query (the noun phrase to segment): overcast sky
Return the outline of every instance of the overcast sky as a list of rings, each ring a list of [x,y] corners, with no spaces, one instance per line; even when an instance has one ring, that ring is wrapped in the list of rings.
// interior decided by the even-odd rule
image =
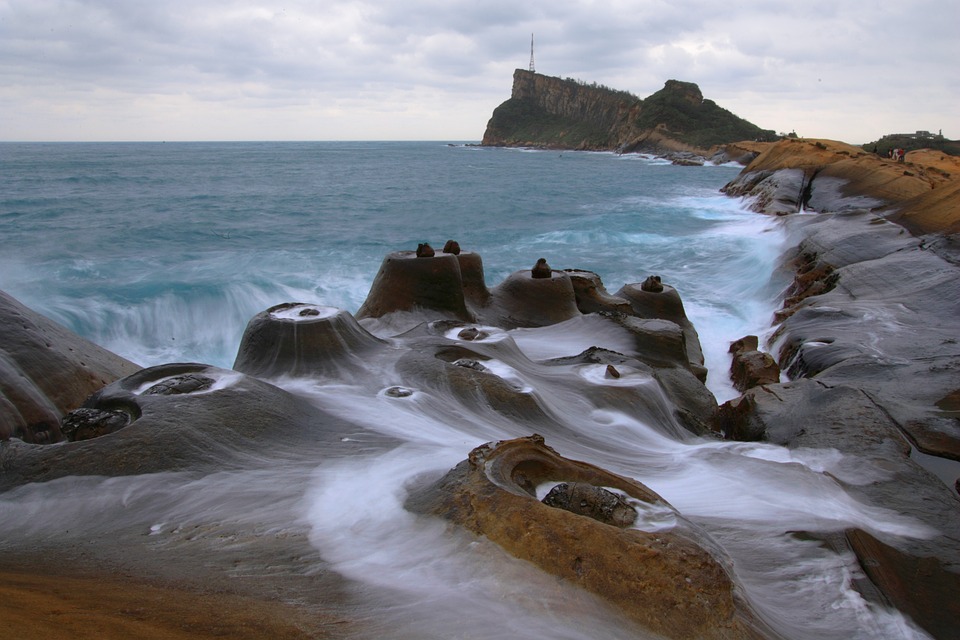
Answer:
[[[862,144],[886,133],[929,130],[960,139],[960,3],[955,0],[600,0],[368,0],[277,0],[0,0],[0,140],[480,140],[493,108],[510,96],[513,69],[529,67],[530,35],[535,33],[537,72],[580,79],[648,96],[670,78],[698,83],[705,97],[764,128]]]

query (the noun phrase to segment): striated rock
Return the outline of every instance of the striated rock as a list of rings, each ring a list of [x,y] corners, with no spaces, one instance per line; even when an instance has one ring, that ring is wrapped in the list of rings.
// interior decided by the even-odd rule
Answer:
[[[115,476],[185,470],[197,473],[226,469],[255,468],[265,463],[259,451],[265,440],[281,455],[286,446],[292,451],[316,450],[318,457],[337,448],[345,452],[355,445],[341,439],[342,434],[358,432],[358,428],[321,411],[307,401],[274,386],[238,372],[195,363],[180,363],[151,367],[111,383],[87,399],[82,411],[70,415],[65,422],[76,440],[49,447],[10,442],[0,445],[0,491],[29,482],[43,482],[71,475],[96,475]],[[180,382],[201,379],[214,380],[213,385],[188,391]],[[169,390],[179,386],[181,393],[146,393],[162,386]]]
[[[112,381],[136,371],[138,366],[84,339],[49,319],[29,309],[4,292],[0,292],[0,441],[15,437],[29,443],[53,443],[62,440],[60,420],[68,412],[81,406],[89,395]]]
[[[542,437],[535,436],[488,444],[474,449],[466,460],[431,485],[412,491],[405,508],[416,513],[440,516],[469,531],[492,540],[514,556],[532,562],[544,570],[604,598],[651,632],[667,638],[764,638],[760,624],[741,600],[722,560],[701,530],[682,518],[663,499],[643,485],[588,464],[565,459],[544,444]],[[628,508],[658,513],[672,524],[647,530],[628,526]],[[561,503],[558,509],[537,500],[538,492],[553,483],[567,483],[567,490],[555,490],[550,502]]]
[[[366,356],[384,347],[385,343],[362,328],[349,312],[334,308],[300,303],[284,303],[270,308],[256,315],[249,321],[242,338],[234,365],[235,370],[258,377],[318,375],[334,375],[364,369],[363,361]]]
[[[814,380],[803,380],[754,388],[720,408],[716,427],[732,439],[762,440],[793,448],[833,449],[843,456],[830,470],[831,476],[855,499],[865,504],[877,505],[918,522],[916,535],[910,536],[852,529],[846,531],[846,540],[869,578],[886,599],[936,638],[954,638],[960,608],[954,595],[960,587],[960,503],[946,485],[910,458],[911,446],[887,411],[863,391],[847,386],[826,386]]]
[[[960,353],[954,328],[960,301],[960,283],[954,266],[898,227],[863,211],[801,218],[791,223],[805,236],[797,248],[805,263],[819,265],[813,269],[827,276],[812,279],[824,285],[793,297],[774,336],[774,348],[780,367],[791,376],[815,378],[825,384],[853,386],[869,393],[924,452],[960,460],[960,421],[956,412],[946,411],[936,403],[958,388],[956,372],[960,367]]]

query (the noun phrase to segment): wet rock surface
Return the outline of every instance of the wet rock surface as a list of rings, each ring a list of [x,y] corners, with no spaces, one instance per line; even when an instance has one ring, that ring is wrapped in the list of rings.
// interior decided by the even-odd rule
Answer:
[[[929,251],[950,243],[938,237],[918,238],[880,216],[892,205],[945,186],[924,183],[923,175],[897,176],[879,160],[829,144],[819,144],[808,165],[789,155],[809,144],[805,142],[776,148],[777,155],[762,155],[726,188],[728,194],[750,194],[755,210],[775,214],[787,213],[794,205],[823,212],[816,216],[784,218],[795,248],[785,256],[785,265],[795,272],[770,343],[780,367],[794,381],[748,388],[743,395],[720,406],[715,427],[730,439],[767,441],[795,449],[831,449],[843,454],[841,466],[831,472],[850,494],[865,503],[881,505],[928,527],[924,535],[895,536],[863,528],[849,528],[840,543],[854,553],[871,584],[860,589],[866,597],[894,605],[936,638],[955,638],[960,611],[953,596],[960,584],[960,496],[948,460],[960,460],[960,414],[950,399],[957,393],[960,356],[955,335],[960,301],[960,279],[950,251]],[[750,354],[751,344],[730,351]]]
[[[536,488],[545,482],[560,481],[579,488],[577,497],[559,490],[555,499],[577,507],[585,500],[591,513],[604,510],[614,489],[638,501],[665,506],[663,499],[643,485],[584,463],[565,459],[544,444],[542,437],[532,437],[486,444],[473,450],[468,458],[436,482],[412,492],[405,506],[416,513],[438,515],[469,531],[489,538],[513,555],[530,562],[609,601],[649,631],[670,638],[763,638],[762,626],[737,597],[734,585],[722,562],[701,545],[708,544],[697,528],[679,518],[675,529],[653,533],[624,527],[625,517],[616,526],[560,508],[551,507],[536,499]]]
[[[60,429],[60,420],[68,412],[81,406],[90,394],[116,379],[134,372],[138,366],[78,336],[59,324],[29,309],[7,294],[0,291],[0,441],[15,437],[29,443],[54,443],[64,439]]]

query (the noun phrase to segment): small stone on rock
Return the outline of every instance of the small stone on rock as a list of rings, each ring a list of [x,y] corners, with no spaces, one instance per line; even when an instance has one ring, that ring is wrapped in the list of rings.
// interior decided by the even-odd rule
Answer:
[[[420,243],[416,251],[416,255],[419,259],[419,257],[434,257],[435,253],[434,249],[427,243]]]
[[[663,287],[661,277],[657,275],[650,275],[641,285],[641,290],[649,292],[663,292]]]
[[[531,274],[533,278],[550,278],[552,275],[552,270],[544,258],[540,258],[532,269]]]
[[[447,253],[457,255],[459,255],[461,251],[460,246],[457,241],[450,239],[445,244],[442,250],[443,253]]]

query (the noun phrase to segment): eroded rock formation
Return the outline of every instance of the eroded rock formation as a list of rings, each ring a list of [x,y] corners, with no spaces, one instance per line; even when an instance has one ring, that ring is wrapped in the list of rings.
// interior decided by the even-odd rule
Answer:
[[[563,458],[535,436],[487,444],[473,450],[467,459],[439,480],[413,492],[405,504],[410,511],[442,517],[474,533],[489,538],[511,553],[608,600],[648,630],[669,639],[760,638],[759,624],[741,601],[720,554],[703,532],[683,519],[668,503],[644,485],[588,464]],[[577,505],[569,507],[570,483],[578,487]],[[561,483],[568,483],[567,489],[556,489]]]
[[[0,440],[15,437],[30,443],[53,443],[61,440],[60,419],[68,412],[81,406],[88,396],[110,382],[136,371],[138,366],[78,336],[64,327],[29,309],[5,293],[0,292]]]

